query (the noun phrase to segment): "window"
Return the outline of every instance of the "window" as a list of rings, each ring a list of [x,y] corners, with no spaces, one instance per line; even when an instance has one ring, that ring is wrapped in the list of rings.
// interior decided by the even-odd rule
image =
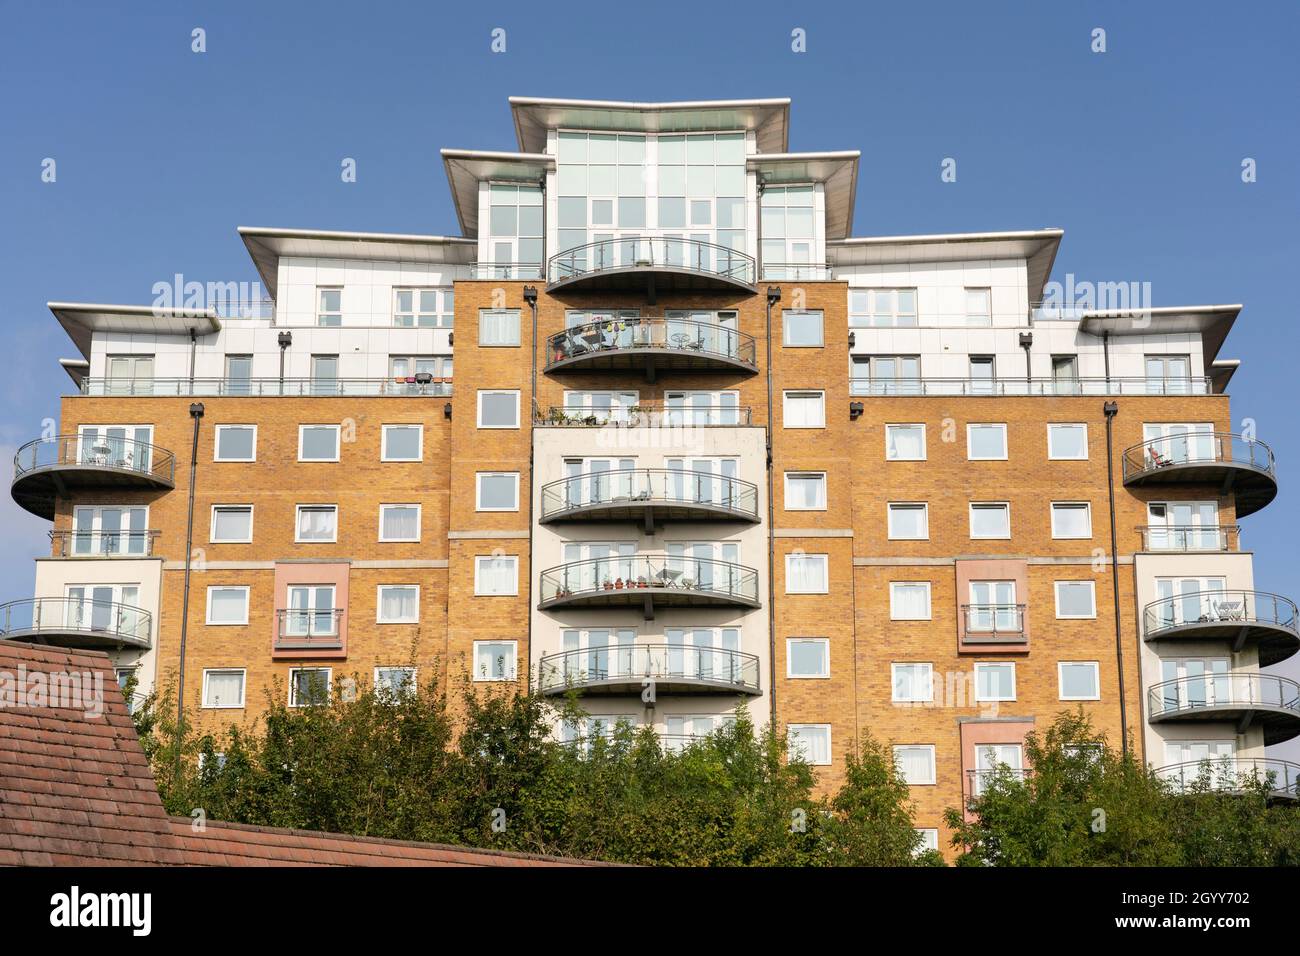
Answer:
[[[399,327],[451,328],[454,310],[454,294],[452,288],[394,288],[393,325]]]
[[[966,616],[966,631],[975,633],[986,632],[1006,632],[1010,634],[1023,634],[1023,628],[1019,607],[1016,602],[1016,590],[1015,581],[971,581],[969,587],[970,601]]]
[[[890,502],[888,506],[888,538],[899,540],[919,540],[928,539],[928,505],[924,503],[898,503]]]
[[[59,556],[122,555],[148,555],[152,550],[152,534],[148,529],[148,506],[78,506],[74,508],[72,534],[55,535],[55,543],[62,547]]]
[[[1000,767],[1009,768],[1011,778],[1018,780],[1023,780],[1023,765],[1022,744],[979,744],[974,747],[975,768],[972,777],[972,796],[980,796],[995,778]]]
[[[973,288],[967,287],[965,291],[965,325],[972,327],[992,326],[991,311],[991,288]]]
[[[894,760],[900,777],[909,785],[932,785],[936,783],[935,762],[935,749],[933,745],[895,745],[893,749]]]
[[[820,347],[824,346],[823,335],[823,313],[819,311],[782,311],[783,327],[783,346],[788,347]]]
[[[299,461],[338,462],[340,457],[340,437],[341,427],[337,425],[300,425],[299,430]]]
[[[493,556],[475,556],[475,594],[485,596],[506,596],[518,594],[518,557],[511,555],[497,555]]]
[[[1099,683],[1099,662],[1071,662],[1063,661],[1058,663],[1059,695],[1061,700],[1100,700]]]
[[[379,515],[379,542],[418,542],[420,538],[421,516],[421,506],[417,504],[381,504]]]
[[[399,698],[414,693],[416,689],[416,668],[408,666],[381,666],[375,668],[374,683],[376,692],[381,695],[393,698]]]
[[[514,429],[519,427],[519,410],[520,394],[518,390],[479,390],[477,394],[477,427],[484,429]]]
[[[210,536],[210,543],[251,543],[253,530],[253,505],[212,505]]]
[[[995,364],[993,356],[983,355],[970,355],[969,360],[969,393],[975,395],[992,395],[995,391]]]
[[[1049,460],[1085,460],[1089,458],[1087,428],[1086,424],[1048,424],[1048,440]]]
[[[519,474],[512,472],[477,472],[476,511],[517,511],[519,507]]]
[[[294,585],[287,589],[288,607],[281,616],[281,637],[292,637],[338,636],[340,615],[336,608],[335,594],[337,589],[332,585]]]
[[[917,297],[915,288],[903,289],[850,289],[849,327],[917,327]]]
[[[214,448],[214,461],[227,462],[253,462],[256,457],[256,425],[216,425],[215,429]]]
[[[1188,355],[1147,355],[1145,361],[1148,394],[1192,394],[1192,380],[1190,376],[1190,361]],[[1204,391],[1203,385],[1196,391]]]
[[[790,724],[787,728],[787,755],[790,760],[801,759],[811,765],[831,765],[831,726],[827,724]]]
[[[891,669],[892,702],[920,703],[933,701],[933,665],[929,663],[893,663]]]
[[[1086,502],[1052,502],[1051,507],[1052,538],[1079,539],[1092,538],[1090,504]]]
[[[826,474],[822,472],[785,472],[785,510],[826,510]]]
[[[783,428],[825,428],[824,391],[785,391],[783,395]]]
[[[1148,502],[1147,549],[1152,550],[1175,550],[1186,551],[1209,550],[1227,550],[1231,540],[1232,529],[1219,527],[1218,506],[1215,500],[1193,501]]]
[[[107,355],[108,380],[105,384],[105,394],[118,395],[153,395],[154,356],[150,354],[144,355]]]
[[[917,461],[926,460],[927,455],[926,440],[926,428],[924,424],[894,424],[885,426],[886,459],[890,461]]]
[[[890,582],[890,607],[892,620],[931,620],[931,582]]]
[[[249,354],[226,354],[225,359],[225,394],[238,396],[251,394],[252,390],[251,374],[253,357]]]
[[[920,841],[914,854],[919,855],[927,851],[933,851],[938,852],[938,828],[914,828],[916,833],[921,837]]]
[[[852,355],[851,359],[850,376],[850,392],[855,395],[918,395],[923,393],[923,384],[920,375],[920,357],[905,355]]]
[[[307,668],[291,668],[289,676],[289,707],[300,707],[325,704],[329,700],[332,672],[330,668]]]
[[[419,623],[419,587],[415,585],[378,585],[377,590],[377,624],[402,624]]]
[[[338,327],[342,325],[342,314],[341,301],[342,289],[337,287],[322,287],[318,290],[318,302],[317,325],[321,327]]]
[[[1096,618],[1094,581],[1055,581],[1056,618]]]
[[[211,625],[248,625],[249,595],[249,586],[210,586],[207,590],[207,607],[206,624]]]
[[[1056,394],[1079,394],[1080,388],[1078,377],[1078,361],[1076,355],[1069,354],[1051,355],[1053,391]]]
[[[337,535],[337,505],[297,505],[296,510],[296,542],[301,543],[335,542]]]
[[[1010,662],[998,662],[996,663],[976,663],[974,666],[977,701],[1014,701],[1016,696],[1015,681],[1015,664]]]
[[[202,697],[202,707],[213,709],[234,709],[243,708],[245,704],[245,686],[246,672],[242,669],[204,669],[203,674]]]
[[[397,355],[389,354],[389,360],[394,394],[450,396],[454,367],[453,355]]]
[[[828,554],[806,554],[797,552],[786,555],[786,594],[817,594],[828,593]]]
[[[516,679],[517,656],[517,641],[474,641],[474,681],[512,681]]]
[[[763,241],[761,251],[764,278],[799,281],[819,277],[812,261],[815,228],[814,189],[809,185],[791,185],[786,187],[769,186],[763,190],[760,198]]]
[[[1009,504],[1005,502],[979,502],[970,504],[969,511],[970,537],[974,539],[1003,539],[1010,538]]]
[[[1007,436],[1005,424],[967,424],[968,460],[1007,460]]]
[[[423,429],[421,425],[383,425],[381,431],[381,462],[416,462],[422,460],[422,445]]]
[[[115,675],[118,688],[123,693],[128,714],[133,716],[139,706],[138,701],[141,696],[137,693],[127,694],[128,685],[136,673],[136,667],[115,668]]]
[[[489,187],[490,212],[487,223],[487,234],[490,238],[490,273],[483,278],[512,279],[537,278],[542,261],[543,209],[542,191],[538,186],[491,183]]]
[[[311,356],[311,369],[310,394],[319,396],[336,395],[342,392],[339,380],[339,355],[317,354]]]
[[[792,678],[829,678],[829,640],[825,638],[789,638],[787,642],[787,677]]]
[[[479,313],[479,345],[485,347],[520,346],[520,311],[516,309],[481,309]]]

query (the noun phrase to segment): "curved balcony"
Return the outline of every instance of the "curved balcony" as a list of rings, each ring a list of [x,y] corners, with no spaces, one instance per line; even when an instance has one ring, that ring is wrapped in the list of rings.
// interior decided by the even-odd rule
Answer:
[[[567,563],[541,572],[539,610],[578,607],[639,607],[647,620],[652,619],[656,607],[727,607],[758,608],[758,573],[753,569],[726,561],[659,555],[637,555],[633,556],[599,558]]]
[[[1123,453],[1123,482],[1129,487],[1150,487],[1167,484],[1209,484],[1218,486],[1221,494],[1234,494],[1237,517],[1243,517],[1260,510],[1277,496],[1277,484],[1273,454],[1265,443],[1228,433],[1197,432],[1156,438],[1129,448]]]
[[[657,694],[735,694],[760,695],[759,662],[756,655],[737,650],[674,644],[635,644],[566,651],[541,657],[539,671],[540,689],[547,694],[563,694],[572,689],[587,694],[641,694],[647,681],[652,682]]]
[[[541,488],[541,524],[568,521],[634,521],[643,524],[649,534],[657,521],[677,520],[758,522],[758,490],[755,484],[734,478],[675,469],[629,469],[590,473],[549,482]]]
[[[668,316],[642,316],[603,319],[569,328],[548,338],[546,372],[578,371],[643,370],[648,381],[654,381],[660,369],[677,372],[714,371],[756,373],[757,346],[754,337],[721,324]]]
[[[1260,667],[1275,664],[1295,654],[1300,648],[1300,614],[1295,603],[1287,598],[1265,592],[1233,590],[1184,593],[1148,604],[1143,611],[1144,638],[1148,641],[1169,640],[1227,640],[1232,642],[1234,654],[1248,645],[1257,645]]]
[[[1259,781],[1264,784],[1270,800],[1300,800],[1300,764],[1280,759],[1222,756],[1167,765],[1156,768],[1155,773],[1171,784],[1175,792],[1208,791],[1223,793],[1243,793],[1252,782]]]
[[[149,611],[119,602],[71,598],[35,598],[9,602],[0,606],[0,638],[35,642],[62,647],[88,649],[150,648],[151,644],[152,617]]]
[[[1149,722],[1156,723],[1179,721],[1235,722],[1238,734],[1253,726],[1262,727],[1265,745],[1276,745],[1300,734],[1300,683],[1279,676],[1249,673],[1187,677],[1164,681],[1151,686],[1148,693]]]
[[[755,292],[756,260],[738,250],[705,241],[680,237],[638,236],[601,240],[568,249],[550,258],[547,263],[547,290],[638,292],[647,295],[653,303],[658,292]]]
[[[171,452],[149,443],[126,438],[84,437],[73,435],[33,441],[21,447],[15,455],[11,492],[16,502],[30,512],[47,519],[54,519],[55,499],[76,491],[95,490],[169,490],[174,488],[175,459]]]
[[[549,406],[544,413],[539,407],[534,414],[534,426],[647,428],[732,427],[751,426],[753,418],[751,406],[701,404],[678,402],[641,401],[635,404],[612,403],[606,407],[595,407],[584,405]]]

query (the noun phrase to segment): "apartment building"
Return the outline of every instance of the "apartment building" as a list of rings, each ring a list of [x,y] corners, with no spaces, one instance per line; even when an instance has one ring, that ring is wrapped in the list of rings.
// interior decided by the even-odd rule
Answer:
[[[519,152],[442,151],[462,235],[454,237],[239,228],[270,301],[252,310],[50,303],[80,355],[62,362],[75,385],[62,404],[61,435],[27,444],[15,458],[14,499],[52,522],[50,557],[38,560],[36,594],[0,608],[5,636],[69,647],[104,647],[144,691],[182,679],[188,716],[205,730],[254,719],[272,694],[300,706],[355,678],[396,689],[428,672],[471,687],[531,686],[554,696],[577,692],[589,717],[555,729],[578,747],[622,721],[651,727],[673,748],[718,728],[743,706],[760,725],[776,720],[829,789],[841,782],[845,755],[868,732],[894,749],[929,845],[943,845],[942,809],[967,802],[998,764],[1028,773],[1022,742],[1061,711],[1079,711],[1177,780],[1213,756],[1221,769],[1272,772],[1278,796],[1294,795],[1299,767],[1268,758],[1266,747],[1300,734],[1300,688],[1267,670],[1300,648],[1295,603],[1256,591],[1237,523],[1276,495],[1273,453],[1253,435],[1233,434],[1227,387],[1238,363],[1219,354],[1241,306],[1081,308],[1044,301],[1063,231],[853,237],[857,151],[790,152],[788,100],[628,103],[511,98]]]

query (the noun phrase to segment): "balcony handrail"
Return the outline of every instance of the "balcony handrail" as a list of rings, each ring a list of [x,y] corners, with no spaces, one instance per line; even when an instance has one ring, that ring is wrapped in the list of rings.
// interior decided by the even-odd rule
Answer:
[[[787,281],[809,281],[830,280],[833,275],[833,267],[827,263],[791,262],[771,262],[763,261],[760,267],[762,278],[767,279]]]
[[[1022,639],[1025,632],[1025,617],[1026,603],[990,603],[986,604],[960,604],[963,621],[963,636],[978,635],[982,637],[1004,635],[1014,639]],[[1011,625],[1006,627],[1000,626],[999,617],[1009,613],[1013,619]],[[976,618],[977,614],[984,619]],[[981,626],[987,622],[988,626]]]
[[[20,447],[14,457],[14,478],[46,468],[69,467],[84,467],[131,471],[149,475],[168,482],[174,481],[175,461],[172,452],[151,443],[125,438],[110,438],[100,435],[93,438],[80,435],[62,435],[56,437],[34,440]],[[108,453],[95,451],[102,448]]]
[[[733,562],[685,556],[670,556],[659,554],[637,554],[622,556],[614,555],[568,562],[540,572],[540,600],[544,602],[563,597],[579,596],[608,591],[633,591],[650,588],[731,596],[752,602],[758,601],[758,571]],[[703,580],[706,569],[708,573],[707,583]]]
[[[160,531],[152,529],[108,531],[100,530],[53,530],[49,532],[54,557],[97,556],[145,557],[152,556]],[[69,546],[75,542],[88,542],[91,550],[79,551]],[[142,546],[141,550],[133,551],[128,545],[138,541]],[[119,542],[124,547],[105,547],[112,542]]]
[[[132,397],[186,396],[243,397],[423,396],[446,397],[452,396],[452,380],[448,378],[431,378],[427,381],[418,380],[414,375],[385,378],[273,378],[269,377],[247,378],[210,377],[198,378],[179,377],[130,379],[88,378],[82,380],[81,394],[91,396]]]
[[[215,312],[221,319],[237,321],[246,320],[269,320],[274,318],[275,303],[270,297],[265,297],[256,300],[240,299],[219,300],[214,307]]]
[[[308,640],[315,637],[336,638],[340,635],[340,626],[344,609],[281,608],[276,610],[277,628],[277,636],[279,640]],[[305,622],[305,629],[297,630],[290,627],[295,620]],[[322,619],[325,623],[323,630],[319,623]]]
[[[541,491],[542,517],[595,505],[607,505],[622,501],[664,502],[671,504],[706,504],[753,517],[757,516],[758,489],[756,484],[737,478],[679,469],[653,468],[636,468],[595,472],[563,478],[543,485]]]
[[[499,263],[491,262],[489,263],[476,263],[471,268],[471,277],[475,279],[489,279],[518,280],[542,279],[543,264],[539,262],[505,262]]]
[[[757,693],[759,688],[759,660],[756,654],[732,649],[661,643],[647,644],[638,643],[573,649],[542,656],[539,665],[539,685],[544,692],[618,680],[637,682],[644,680],[696,680],[713,684],[733,685]]]
[[[755,337],[728,326],[686,318],[638,315],[623,317],[612,316],[573,326],[548,337],[547,368],[569,359],[584,355],[632,350],[657,350],[723,358],[756,367],[757,346]]]
[[[1170,782],[1175,777],[1180,788],[1191,782],[1205,780],[1217,790],[1227,789],[1222,773],[1232,773],[1231,781],[1239,786],[1254,778],[1263,782],[1270,792],[1300,794],[1300,764],[1282,759],[1266,757],[1246,757],[1235,755],[1206,756],[1198,760],[1189,760],[1154,768],[1154,774]]]
[[[0,605],[0,638],[16,632],[91,633],[149,642],[152,631],[152,613],[146,609],[116,601],[104,601],[91,598],[41,597],[11,601]],[[51,617],[46,614],[52,609],[56,613]]]
[[[1260,706],[1292,711],[1300,717],[1300,684],[1293,680],[1275,675],[1250,673],[1207,673],[1200,676],[1175,678],[1151,685],[1148,690],[1149,714],[1153,716],[1216,708],[1248,708]],[[1197,692],[1194,696],[1189,690]]]
[[[1231,551],[1240,533],[1240,525],[1140,525],[1135,528],[1143,537],[1143,550],[1176,552],[1199,551]],[[1194,542],[1215,541],[1213,547],[1193,546]],[[1165,546],[1156,546],[1155,540],[1162,537],[1166,540]]]
[[[623,236],[615,238],[598,240],[570,248],[550,257],[547,262],[547,283],[552,284],[588,275],[633,270],[639,268],[657,268],[727,278],[749,285],[755,282],[756,266],[754,258],[738,250],[707,241],[682,237],[656,236]],[[631,250],[630,261],[622,254]]]
[[[855,396],[882,397],[971,396],[1044,396],[1053,397],[1127,395],[1157,396],[1213,395],[1213,380],[1209,377],[1174,378],[1142,377],[1084,377],[1065,379],[1011,375],[988,379],[964,377],[933,377],[929,376],[883,379],[850,378],[850,393]]]
[[[1171,466],[1224,463],[1245,466],[1270,475],[1275,475],[1274,455],[1264,442],[1235,433],[1203,431],[1157,437],[1127,448],[1123,453],[1123,475],[1125,479]]]
[[[545,425],[600,427],[608,425],[619,427],[694,427],[749,426],[752,420],[751,406],[727,405],[666,405],[661,402],[641,402],[631,406],[612,406],[607,410],[598,411],[582,405],[550,406],[544,415],[539,411],[534,416],[534,424]]]
[[[1300,610],[1292,599],[1269,592],[1239,589],[1185,592],[1150,602],[1143,609],[1144,632],[1149,635],[1190,624],[1222,622],[1232,624],[1271,624],[1290,630],[1300,636]],[[1196,620],[1188,620],[1185,611],[1189,603],[1194,604]]]

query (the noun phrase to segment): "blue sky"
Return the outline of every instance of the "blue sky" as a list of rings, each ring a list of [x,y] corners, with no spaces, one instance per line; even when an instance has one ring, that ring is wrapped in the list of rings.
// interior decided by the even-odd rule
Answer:
[[[1243,544],[1256,552],[1256,587],[1295,596],[1300,497],[1289,463],[1300,459],[1294,356],[1300,353],[1294,285],[1300,248],[1299,6],[1293,3],[952,3],[524,4],[221,2],[0,2],[0,346],[8,357],[0,384],[0,457],[7,471],[14,446],[38,435],[70,383],[55,361],[75,351],[44,306],[47,300],[149,303],[152,285],[177,273],[205,282],[258,278],[234,230],[241,225],[455,234],[457,225],[437,151],[441,146],[514,149],[507,95],[656,100],[790,96],[793,150],[861,148],[856,235],[1064,227],[1066,234],[1055,272],[1093,281],[1150,281],[1156,305],[1242,302],[1246,306],[1222,354],[1244,361],[1231,387],[1234,419],[1250,418],[1278,454],[1282,490],[1273,505],[1243,522]],[[4,599],[31,594],[33,556],[48,550],[47,524],[20,512],[4,494],[0,507]],[[342,158],[357,159],[357,183],[340,182]],[[944,157],[957,159],[957,182],[939,181]],[[191,53],[191,30],[206,29],[207,53]],[[1256,159],[1258,182],[1242,183],[1241,161]],[[807,53],[790,52],[795,27],[807,32]],[[57,183],[41,182],[41,162],[57,161]],[[506,30],[506,53],[489,50],[494,28]],[[1091,52],[1091,32],[1105,29],[1107,52]]]

